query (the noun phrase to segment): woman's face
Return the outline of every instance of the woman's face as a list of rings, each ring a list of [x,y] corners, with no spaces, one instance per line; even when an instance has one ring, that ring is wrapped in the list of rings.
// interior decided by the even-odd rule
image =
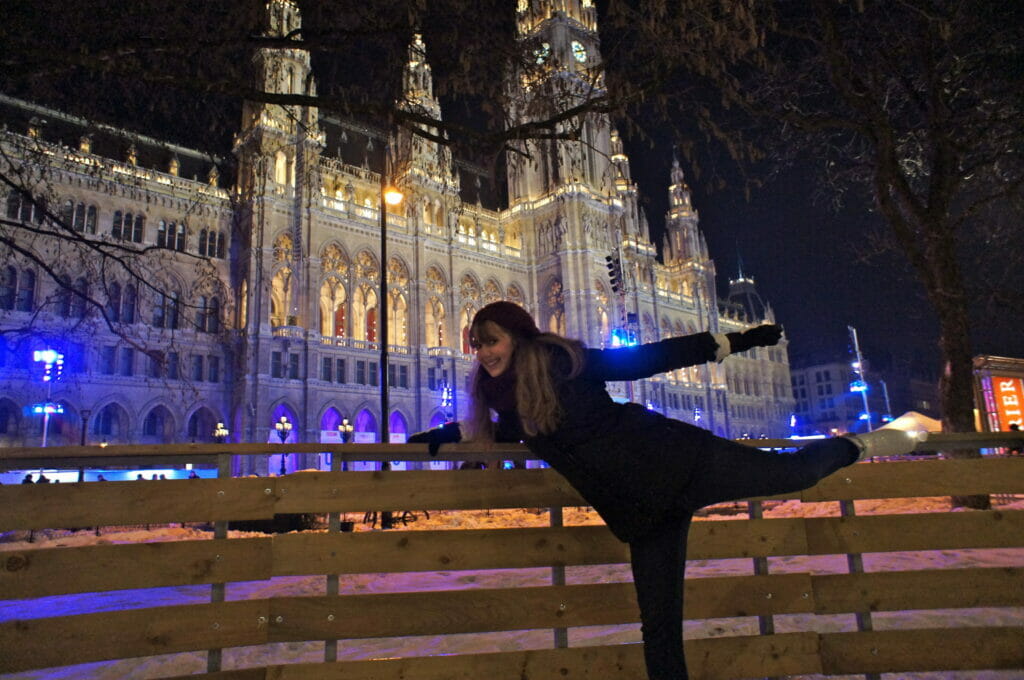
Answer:
[[[492,377],[497,377],[506,372],[511,367],[514,351],[514,342],[510,334],[494,322],[488,321],[482,324],[473,340],[472,346],[476,353],[477,360],[485,371]]]

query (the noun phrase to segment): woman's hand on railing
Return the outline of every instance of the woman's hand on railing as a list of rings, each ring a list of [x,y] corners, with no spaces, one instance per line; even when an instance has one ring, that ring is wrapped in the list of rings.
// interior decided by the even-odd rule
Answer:
[[[431,457],[436,457],[441,444],[446,443],[456,443],[461,441],[461,430],[458,422],[449,422],[440,427],[411,435],[407,440],[407,443],[424,443],[428,444],[428,451]]]

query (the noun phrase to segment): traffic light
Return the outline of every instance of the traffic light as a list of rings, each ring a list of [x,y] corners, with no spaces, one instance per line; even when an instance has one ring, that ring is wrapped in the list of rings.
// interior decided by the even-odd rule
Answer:
[[[622,272],[620,258],[616,255],[608,255],[605,259],[612,290],[615,293],[619,293],[622,289]]]

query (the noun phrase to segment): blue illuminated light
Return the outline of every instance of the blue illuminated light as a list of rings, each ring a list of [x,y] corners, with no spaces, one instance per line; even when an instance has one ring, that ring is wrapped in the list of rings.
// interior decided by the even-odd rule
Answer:
[[[47,402],[45,403],[38,403],[33,405],[32,408],[33,413],[50,415],[57,414],[63,414],[64,410],[63,405],[57,403]]]
[[[621,328],[616,328],[611,331],[611,347],[621,347],[634,346],[638,344],[635,334]]]
[[[62,374],[64,361],[64,355],[51,349],[33,351],[33,361],[43,363],[44,371],[42,378],[44,382],[49,382],[60,378]]]

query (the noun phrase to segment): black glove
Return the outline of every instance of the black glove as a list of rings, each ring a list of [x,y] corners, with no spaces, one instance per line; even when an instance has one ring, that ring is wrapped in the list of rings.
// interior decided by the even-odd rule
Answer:
[[[427,443],[430,456],[435,457],[441,444],[446,443],[455,443],[461,441],[461,430],[458,422],[449,422],[440,427],[426,431],[413,434],[407,439],[407,443]]]
[[[731,353],[743,352],[754,347],[774,346],[780,341],[783,331],[781,325],[766,324],[754,328],[742,333],[728,333],[727,337],[730,342]]]

